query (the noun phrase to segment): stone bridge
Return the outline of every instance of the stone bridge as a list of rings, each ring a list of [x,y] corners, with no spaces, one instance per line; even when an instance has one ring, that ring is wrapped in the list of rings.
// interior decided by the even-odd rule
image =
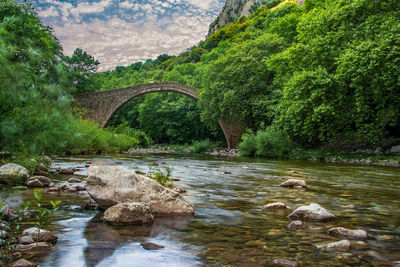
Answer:
[[[161,92],[175,92],[185,95],[194,99],[198,99],[197,89],[192,87],[172,82],[164,82],[160,83],[152,83],[134,86],[118,89],[106,91],[82,94],[75,96],[75,106],[81,109],[81,114],[84,119],[88,119],[98,123],[101,128],[105,127],[107,123],[114,113],[125,103],[134,98],[148,93]],[[227,141],[228,148],[235,148],[239,141],[240,136],[245,129],[245,125],[221,119],[220,118],[219,123]]]

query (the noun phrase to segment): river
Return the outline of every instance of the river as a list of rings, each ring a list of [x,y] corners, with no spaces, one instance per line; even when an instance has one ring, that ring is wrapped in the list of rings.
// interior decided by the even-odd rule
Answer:
[[[194,203],[196,213],[194,217],[157,218],[154,225],[132,226],[110,226],[100,221],[101,212],[80,210],[80,205],[91,200],[86,192],[63,194],[44,193],[43,198],[47,201],[58,199],[62,201],[61,206],[46,229],[54,231],[59,237],[59,241],[51,253],[40,259],[40,266],[149,266],[269,266],[274,258],[287,258],[298,262],[303,266],[391,266],[386,264],[400,261],[400,171],[395,168],[332,164],[297,161],[282,161],[220,158],[179,154],[159,155],[118,155],[101,157],[109,162],[146,173],[150,170],[172,168],[172,177],[181,179],[174,185],[188,190],[184,195]],[[290,231],[286,226],[291,222],[286,216],[296,208],[311,203],[318,203],[337,216],[335,220],[325,223],[309,222],[306,230]],[[321,252],[315,246],[339,240],[327,234],[328,229],[339,226],[351,229],[364,229],[371,235],[365,242],[353,241],[351,250],[347,252]],[[86,162],[94,157],[57,159],[53,164],[53,168],[78,167],[82,179],[87,173]],[[291,189],[279,187],[280,183],[289,178],[305,179],[308,184],[308,189]],[[9,204],[17,206],[20,201],[33,199],[33,190],[27,190],[11,196]],[[275,212],[262,209],[263,204],[283,202],[290,208],[286,211]],[[144,240],[163,245],[164,249],[153,251],[144,250],[140,245]]]

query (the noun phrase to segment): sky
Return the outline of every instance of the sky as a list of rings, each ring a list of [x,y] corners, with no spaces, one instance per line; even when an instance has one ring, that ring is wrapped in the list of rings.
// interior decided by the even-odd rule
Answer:
[[[55,34],[60,41],[64,49],[64,54],[71,55],[76,48],[81,48],[96,58],[101,63],[99,71],[110,70],[118,66],[126,66],[139,61],[143,61],[149,58],[153,59],[162,54],[176,55],[195,45],[200,41],[205,39],[209,25],[218,15],[226,0],[95,0],[34,0],[37,12],[43,23],[53,28]]]

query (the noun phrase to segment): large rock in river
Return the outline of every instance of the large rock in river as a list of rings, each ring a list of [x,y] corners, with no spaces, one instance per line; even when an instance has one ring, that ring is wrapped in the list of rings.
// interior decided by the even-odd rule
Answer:
[[[107,209],[104,213],[103,220],[109,223],[114,224],[138,224],[149,223],[153,222],[153,217],[151,209],[148,205],[141,203],[120,203]]]
[[[153,214],[157,215],[180,214],[194,214],[194,207],[182,196],[178,193],[162,186],[155,181],[147,177],[135,173],[135,172],[119,166],[90,166],[88,172],[88,176],[86,184],[86,189],[89,194],[99,205],[102,209],[106,209],[119,203],[142,202],[150,206]]]
[[[335,218],[335,216],[331,213],[318,204],[314,203],[311,204],[307,206],[301,206],[299,207],[288,216],[288,218],[293,220],[298,219],[308,220],[315,221],[327,221],[331,220]]]
[[[12,184],[19,183],[24,183],[29,176],[29,173],[27,169],[17,164],[12,163],[8,163],[0,167],[0,182],[5,183],[14,183]]]

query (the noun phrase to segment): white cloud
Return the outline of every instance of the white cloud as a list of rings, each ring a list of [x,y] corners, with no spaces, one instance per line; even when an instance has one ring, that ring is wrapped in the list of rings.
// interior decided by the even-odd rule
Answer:
[[[48,20],[53,28],[63,47],[66,54],[72,54],[77,47],[82,48],[101,62],[100,70],[112,69],[119,65],[129,65],[138,61],[143,61],[149,58],[154,58],[161,54],[176,55],[195,45],[204,38],[208,30],[208,26],[218,13],[223,4],[221,0],[147,0],[140,5],[137,0],[103,0],[96,2],[81,2],[74,6],[68,2],[61,2],[54,0],[40,0],[52,4],[52,7],[42,11],[43,15],[39,15],[45,18],[56,12],[62,14],[62,21],[53,17]],[[88,20],[86,14],[92,14]]]
[[[56,8],[54,6],[50,6],[50,7],[44,10],[40,10],[38,13],[39,16],[43,18],[45,18],[53,16],[58,16],[60,15]]]

